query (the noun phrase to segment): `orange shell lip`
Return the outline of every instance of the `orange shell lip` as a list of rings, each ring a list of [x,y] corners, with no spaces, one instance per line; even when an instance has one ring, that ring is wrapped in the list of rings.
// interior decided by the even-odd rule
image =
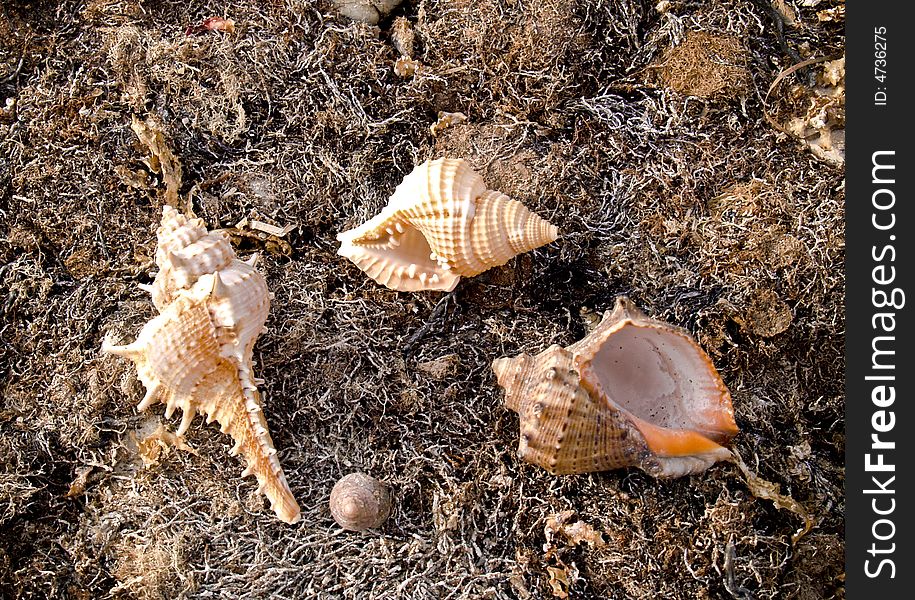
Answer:
[[[722,442],[726,442],[739,433],[739,429],[734,418],[733,407],[729,395],[725,388],[725,395],[722,403],[717,411],[710,411],[706,413],[708,432],[710,436]]]
[[[722,446],[699,432],[686,429],[668,429],[654,425],[630,414],[630,417],[643,436],[650,450],[656,455],[666,457],[685,456],[702,454],[719,450]],[[729,438],[738,431],[736,426],[731,419],[727,432],[721,431],[722,435]]]

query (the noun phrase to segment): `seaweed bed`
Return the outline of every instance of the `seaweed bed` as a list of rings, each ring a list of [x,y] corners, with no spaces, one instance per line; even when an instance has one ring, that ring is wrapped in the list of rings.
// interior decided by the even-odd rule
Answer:
[[[376,26],[343,18],[327,1],[4,0],[0,16],[0,598],[336,597],[361,598],[832,598],[844,596],[844,166],[798,138],[791,122],[825,101],[841,126],[836,97],[822,96],[824,62],[783,73],[802,59],[839,59],[845,50],[843,0],[736,1],[408,0]],[[689,329],[712,357],[731,391],[740,432],[733,445],[753,471],[807,507],[815,527],[793,544],[799,516],[753,495],[735,465],[722,462],[701,475],[659,481],[636,469],[557,477],[517,459],[518,416],[506,409],[490,366],[492,359],[576,341],[620,293],[650,314]],[[240,256],[256,251],[274,296],[266,332],[255,349],[268,423],[304,520],[292,527],[276,520],[219,429],[194,422],[183,449],[166,446],[146,464],[137,443],[166,420],[160,406],[136,413],[143,389],[130,362],[99,353],[104,334],[129,341],[156,311],[137,284],[150,283],[156,228],[169,185],[212,228],[231,228]],[[560,240],[461,283],[455,293],[396,293],[378,286],[336,253],[335,235],[374,214],[413,165],[436,156],[466,157],[488,182],[560,226]],[[378,531],[345,533],[331,519],[326,502],[334,481],[359,469],[390,483],[395,495],[394,515]],[[395,74],[394,17],[405,17],[415,34],[415,76]],[[180,182],[158,163],[132,129],[134,118],[153,129],[182,165]],[[187,35],[186,28],[216,14],[234,19],[235,31]],[[243,218],[294,228],[282,238],[235,227]],[[465,113],[467,121],[431,133],[439,111]],[[580,523],[572,536],[556,522]]]

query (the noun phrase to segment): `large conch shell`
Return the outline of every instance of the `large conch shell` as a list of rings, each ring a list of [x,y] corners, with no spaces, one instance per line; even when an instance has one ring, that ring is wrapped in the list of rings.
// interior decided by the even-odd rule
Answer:
[[[438,159],[420,164],[400,184],[381,213],[358,227],[337,235],[341,245],[338,254],[347,257],[377,282],[397,291],[453,290],[462,276],[472,276],[507,262],[516,255],[554,241],[558,236],[558,228],[528,210],[523,204],[497,191],[488,189],[480,175],[473,171],[464,159]]]
[[[151,286],[142,286],[149,291],[160,314],[144,326],[135,342],[123,346],[113,345],[106,337],[101,350],[129,358],[136,363],[138,375],[148,391],[137,409],[143,411],[158,401],[166,404],[165,417],[170,418],[177,407],[184,411],[177,435],[185,434],[197,412],[205,413],[208,424],[215,419],[235,441],[231,454],[243,453],[248,464],[241,476],[255,474],[259,484],[258,491],[266,495],[279,518],[289,524],[300,520],[300,510],[288,486],[262,411],[261,400],[252,371],[252,353],[256,339],[263,331],[269,308],[269,294],[264,277],[254,269],[255,256],[247,262],[238,260],[226,236],[220,232],[208,232],[201,219],[188,219],[170,206],[164,206],[155,260],[160,270]]]
[[[623,296],[590,335],[566,348],[554,345],[536,356],[523,355],[495,360],[492,366],[505,393],[505,405],[520,414],[519,456],[555,474],[585,473],[634,465],[657,477],[675,477],[703,471],[715,462],[732,456],[724,444],[738,432],[728,391],[707,355],[684,330],[647,317]]]

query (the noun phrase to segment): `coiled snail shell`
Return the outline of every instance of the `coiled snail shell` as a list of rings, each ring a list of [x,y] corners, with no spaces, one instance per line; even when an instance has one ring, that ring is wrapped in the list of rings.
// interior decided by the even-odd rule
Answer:
[[[160,402],[166,404],[165,416],[169,419],[179,407],[184,413],[176,434],[185,434],[197,414],[205,415],[207,423],[217,420],[223,433],[229,434],[236,442],[229,453],[243,455],[248,463],[241,476],[254,475],[258,482],[258,492],[266,495],[278,517],[284,522],[295,523],[301,519],[300,509],[288,485],[263,414],[261,396],[256,386],[263,382],[254,376],[252,354],[257,337],[262,333],[269,310],[270,296],[265,278],[254,268],[254,258],[246,262],[238,260],[225,234],[208,230],[201,219],[189,218],[166,204],[157,236],[156,262],[160,270],[151,286],[141,286],[151,294],[153,302],[160,314],[145,324],[134,343],[119,346],[106,336],[101,350],[133,360],[147,393],[137,408],[142,411]]]
[[[392,500],[389,488],[382,482],[366,474],[357,472],[345,476],[336,482],[330,494],[330,511],[334,519],[343,529],[351,531],[361,531],[378,527],[389,517],[392,505]]]

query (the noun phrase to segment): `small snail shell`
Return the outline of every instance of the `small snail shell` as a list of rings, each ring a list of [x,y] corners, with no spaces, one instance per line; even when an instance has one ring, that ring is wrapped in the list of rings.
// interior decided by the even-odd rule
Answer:
[[[334,486],[330,495],[330,511],[335,521],[344,529],[354,531],[360,531],[378,527],[387,519],[390,514],[392,504],[390,491],[386,485],[380,481],[363,473],[352,473],[340,479]]]

